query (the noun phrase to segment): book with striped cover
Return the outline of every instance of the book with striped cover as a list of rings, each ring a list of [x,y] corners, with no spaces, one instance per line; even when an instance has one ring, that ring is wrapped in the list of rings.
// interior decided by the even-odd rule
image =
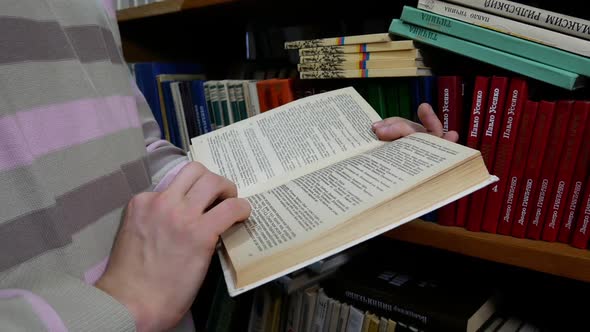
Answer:
[[[308,48],[330,46],[347,45],[369,43],[374,43],[391,41],[389,34],[387,33],[381,33],[357,35],[333,37],[313,39],[303,40],[287,41],[283,44],[285,49],[293,49]]]
[[[308,56],[301,56],[299,59],[299,63],[327,62],[334,63],[341,63],[347,61],[365,61],[381,59],[389,59],[412,58],[422,58],[422,55],[419,49],[411,49],[413,50],[390,51],[378,52],[356,53],[334,54],[319,54]]]
[[[327,62],[321,62],[301,63],[297,65],[298,71],[328,71],[368,69],[381,69],[392,68],[415,67],[425,67],[424,63],[421,59],[407,58],[403,58],[401,59],[382,59],[362,61],[344,61],[339,63]]]
[[[389,51],[408,50],[415,49],[416,47],[413,40],[399,40],[395,41],[378,43],[368,43],[353,45],[331,46],[324,47],[304,48],[298,50],[299,56],[309,56],[319,54],[339,54],[356,53],[379,52]]]
[[[426,76],[431,76],[432,74],[430,68],[408,67],[403,68],[370,69],[368,69],[336,70],[338,71],[308,71],[300,72],[300,79],[316,79],[339,78],[357,78],[380,77],[403,77]]]

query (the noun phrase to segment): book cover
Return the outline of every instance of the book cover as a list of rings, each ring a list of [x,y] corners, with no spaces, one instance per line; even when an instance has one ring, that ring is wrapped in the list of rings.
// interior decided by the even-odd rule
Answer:
[[[515,148],[511,167],[509,173],[506,178],[507,184],[506,193],[502,199],[503,201],[500,217],[498,224],[498,233],[504,235],[510,235],[516,211],[515,212],[519,194],[523,181],[523,176],[530,147],[533,134],[535,130],[535,122],[539,106],[539,102],[528,100],[527,99],[522,116],[521,123],[516,134]]]
[[[323,47],[303,48],[298,51],[300,57],[303,56],[310,56],[322,54],[337,54],[360,53],[374,53],[388,51],[410,50],[416,48],[413,40],[397,40],[393,41],[376,43],[369,43],[354,45],[330,46]]]
[[[575,17],[514,1],[504,0],[497,0],[493,1],[485,0],[448,0],[448,1],[474,8],[508,18],[556,31],[588,40],[590,40],[590,21],[579,17]]]
[[[579,88],[585,85],[586,80],[583,76],[538,62],[485,46],[464,40],[448,35],[414,25],[406,23],[398,19],[393,19],[388,31],[394,34],[407,38],[411,38],[429,45],[440,48],[518,73],[565,89],[572,90]]]
[[[493,29],[500,32],[546,45],[584,56],[590,56],[590,41],[582,39],[565,34],[495,15],[482,11],[437,0],[419,0],[418,7],[419,8],[489,29]]]
[[[467,146],[475,149],[479,149],[484,121],[486,112],[489,87],[490,77],[486,76],[476,76],[470,111],[469,125],[466,143]],[[471,196],[458,200],[457,204],[456,221],[455,226],[464,227],[466,223]]]
[[[527,81],[521,78],[514,77],[510,79],[510,83],[505,101],[501,127],[500,126],[494,161],[493,173],[501,179],[498,182],[489,188],[486,200],[482,224],[482,231],[496,234],[502,206],[502,201],[505,196],[508,179],[508,173],[513,162],[514,150],[516,143],[516,132],[518,131],[522,114],[525,110],[524,106],[528,96],[528,86]]]
[[[463,120],[463,79],[461,76],[454,75],[450,76],[437,76],[438,108],[435,110],[442,124],[444,133],[451,131],[461,132],[463,127],[462,118]],[[437,213],[438,218],[437,221],[440,225],[450,226],[455,224],[456,216],[456,211],[457,205],[455,203],[442,207]]]
[[[301,63],[297,64],[298,71],[334,71],[345,70],[378,69],[408,67],[426,67],[423,61],[412,58],[400,58],[398,59],[383,59],[359,61],[344,61],[339,63],[329,62],[319,62]]]
[[[590,182],[587,177],[584,189],[580,204],[575,230],[572,235],[571,245],[577,248],[584,249],[588,248],[588,242],[590,235],[590,231],[589,227],[590,221]]]
[[[426,76],[432,75],[430,68],[408,67],[403,68],[368,69],[345,70],[329,71],[308,71],[300,72],[300,79],[321,79],[344,78],[361,78],[384,77],[403,77]]]
[[[422,58],[422,53],[417,49],[413,49],[409,50],[391,51],[378,52],[374,52],[339,54],[320,54],[309,56],[303,56],[299,58],[299,63],[315,63],[319,62],[337,64],[352,61],[363,61],[382,60],[405,59],[411,58],[420,59]]]
[[[547,144],[544,148],[547,150],[544,156],[541,171],[536,190],[533,194],[530,214],[528,215],[529,220],[527,228],[527,238],[538,240],[541,235],[543,227],[543,219],[541,219],[543,212],[547,207],[547,202],[555,184],[555,176],[561,161],[560,158],[564,143],[567,136],[568,126],[569,120],[572,112],[573,100],[558,100],[556,106],[554,120],[551,125],[551,130]]]
[[[283,44],[285,49],[292,49],[311,48],[329,46],[334,46],[358,44],[375,43],[391,41],[391,39],[388,33],[377,33],[373,34],[351,35],[348,36],[332,37],[303,40],[297,40],[287,41]]]
[[[515,209],[515,215],[511,232],[512,237],[524,238],[527,229],[530,213],[532,209],[532,199],[537,187],[538,179],[540,175],[546,150],[547,143],[549,139],[555,112],[555,102],[545,101],[540,101],[536,118],[529,151],[523,176],[521,187]]]
[[[567,200],[563,210],[560,210],[560,214],[556,218],[561,221],[561,225],[558,236],[558,241],[564,243],[569,243],[571,238],[571,233],[575,226],[575,222],[576,218],[579,213],[579,207],[584,184],[588,175],[588,170],[590,166],[590,144],[582,144],[580,153],[579,153],[571,183],[572,188],[567,196]],[[583,142],[590,142],[590,123],[587,123],[584,135]],[[584,103],[586,108],[590,108],[590,102],[579,100],[575,103]]]
[[[507,96],[507,92],[509,81],[509,77],[497,76],[492,76],[490,83],[490,90],[488,94],[487,108],[483,125],[481,143],[479,149],[481,152],[487,167],[493,170],[496,154],[496,150],[498,138],[500,136],[499,131],[504,114],[504,104]],[[471,195],[469,211],[466,228],[472,231],[480,231],[482,226],[483,219],[488,191],[487,187]]]
[[[556,240],[561,223],[560,215],[563,215],[564,207],[564,201],[569,193],[572,179],[576,165],[580,157],[580,150],[583,143],[584,133],[587,129],[587,124],[590,117],[588,106],[585,102],[579,102],[575,101],[572,107],[571,112],[570,119],[567,126],[567,132],[563,142],[563,150],[559,158],[561,161],[558,165],[557,172],[554,181],[554,188],[549,196],[539,218],[544,225],[542,235],[542,240],[553,242]]]
[[[251,203],[252,213],[248,220],[235,225],[222,234],[218,252],[230,294],[237,295],[340,252],[408,222],[450,203],[498,180],[488,172],[480,152],[426,133],[417,133],[389,142],[380,141],[371,129],[371,124],[382,118],[351,86],[299,99],[259,115],[192,139],[191,155],[213,172],[229,179],[237,185],[239,195]]]
[[[416,8],[405,6],[400,17],[403,21],[473,42],[536,61],[565,70],[587,76],[590,76],[590,59],[587,57],[535,42],[496,31],[496,30],[468,23],[439,14]]]

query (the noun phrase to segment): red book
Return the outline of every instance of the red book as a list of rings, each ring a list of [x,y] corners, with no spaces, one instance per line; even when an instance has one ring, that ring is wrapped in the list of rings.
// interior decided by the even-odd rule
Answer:
[[[481,138],[485,112],[489,86],[490,78],[485,76],[477,76],[475,79],[472,102],[470,113],[469,128],[467,135],[466,146],[476,149],[479,149]],[[466,222],[471,196],[466,196],[457,201],[456,222],[456,226],[464,227]]]
[[[507,191],[503,198],[503,203],[498,226],[498,234],[509,235],[511,231],[518,199],[519,190],[521,187],[522,181],[532,137],[535,129],[535,122],[539,103],[527,99],[521,120],[521,124],[518,129],[511,169],[507,179]]]
[[[554,187],[549,198],[544,207],[541,214],[540,219],[544,226],[543,228],[542,239],[546,241],[553,242],[556,240],[561,220],[558,216],[563,215],[565,198],[569,193],[571,182],[575,169],[589,116],[588,105],[583,102],[575,102],[571,111],[570,119],[568,123],[567,134],[565,140],[562,144],[564,149],[561,154],[560,161],[554,181]]]
[[[443,125],[443,134],[453,130],[461,133],[462,128],[463,108],[463,86],[462,77],[458,76],[439,76],[437,80],[438,104],[437,114]],[[440,208],[437,212],[437,222],[442,225],[450,226],[455,224],[456,214],[456,203],[450,203]]]
[[[493,172],[500,180],[489,188],[486,200],[485,208],[486,212],[483,216],[482,227],[483,232],[496,233],[502,206],[503,198],[505,194],[508,176],[512,162],[513,154],[516,143],[517,132],[520,125],[520,119],[523,112],[525,103],[528,98],[528,86],[526,80],[519,78],[511,78],[503,113],[504,114],[497,144]]]
[[[575,247],[584,249],[587,248],[590,233],[588,229],[590,221],[590,178],[587,178],[580,206],[580,208],[576,222],[576,228],[572,236],[571,245]]]
[[[537,240],[540,238],[543,227],[543,221],[541,218],[543,212],[548,206],[547,202],[553,189],[556,173],[559,167],[561,153],[567,136],[569,119],[572,112],[573,100],[559,100],[556,105],[556,110],[547,146],[540,175],[536,189],[532,198],[532,210],[528,217],[529,219],[526,236],[529,238]]]
[[[493,168],[496,146],[499,135],[499,131],[502,119],[509,79],[507,77],[493,76],[491,80],[488,98],[486,116],[484,124],[480,149],[486,167],[490,170]],[[473,231],[481,231],[482,219],[488,190],[488,186],[473,193],[471,198],[466,229]]]
[[[580,201],[584,184],[588,174],[588,169],[590,166],[590,144],[582,144],[571,183],[571,187],[566,204],[564,207],[563,215],[556,217],[561,220],[561,225],[558,236],[558,241],[564,243],[570,243],[570,235],[575,226],[574,222],[579,212],[578,206],[581,204]],[[589,117],[584,134],[583,142],[590,142],[590,119]],[[581,103],[585,103],[590,113],[590,101],[577,101]]]
[[[540,173],[548,139],[555,112],[555,102],[541,101],[538,108],[537,115],[534,125],[534,129],[531,140],[530,147],[523,176],[516,206],[514,219],[511,232],[512,236],[523,238],[526,232],[530,206],[532,196],[536,188],[537,181]]]

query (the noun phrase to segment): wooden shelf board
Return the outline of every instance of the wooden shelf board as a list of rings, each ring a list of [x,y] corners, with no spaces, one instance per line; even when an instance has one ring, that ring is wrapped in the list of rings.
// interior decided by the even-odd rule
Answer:
[[[117,11],[117,20],[120,22],[138,19],[155,16],[179,12],[190,9],[203,8],[222,4],[238,2],[240,0],[164,0],[164,1],[152,3],[145,5],[124,9]]]
[[[590,282],[590,250],[579,249],[563,243],[553,243],[480,232],[472,232],[460,227],[441,226],[435,223],[420,220],[416,220],[386,233],[386,236],[394,239],[412,243],[429,246],[500,263],[512,265],[586,282]]]

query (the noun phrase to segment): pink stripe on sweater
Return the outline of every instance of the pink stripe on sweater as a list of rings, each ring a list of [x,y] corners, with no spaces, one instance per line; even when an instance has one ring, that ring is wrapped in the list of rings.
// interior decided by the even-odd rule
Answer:
[[[177,165],[169,171],[166,174],[156,186],[154,189],[155,192],[159,192],[163,191],[170,185],[173,180],[183,167],[187,165],[189,161],[183,161]]]
[[[85,272],[85,281],[87,284],[94,285],[103,274],[106,268],[107,264],[109,260],[109,256],[108,256],[94,266],[89,269]]]
[[[56,312],[45,300],[29,291],[20,289],[2,289],[0,292],[0,299],[5,299],[21,297],[23,298],[31,305],[32,309],[49,332],[57,332],[68,331],[64,323]]]
[[[116,12],[115,1],[117,0],[102,0],[104,6],[107,11],[107,12],[112,18],[116,17]]]
[[[0,171],[31,164],[34,159],[50,152],[62,149],[110,134],[124,129],[141,127],[134,96],[114,96],[104,98],[85,99],[59,104],[50,105],[18,113],[0,118]]]

